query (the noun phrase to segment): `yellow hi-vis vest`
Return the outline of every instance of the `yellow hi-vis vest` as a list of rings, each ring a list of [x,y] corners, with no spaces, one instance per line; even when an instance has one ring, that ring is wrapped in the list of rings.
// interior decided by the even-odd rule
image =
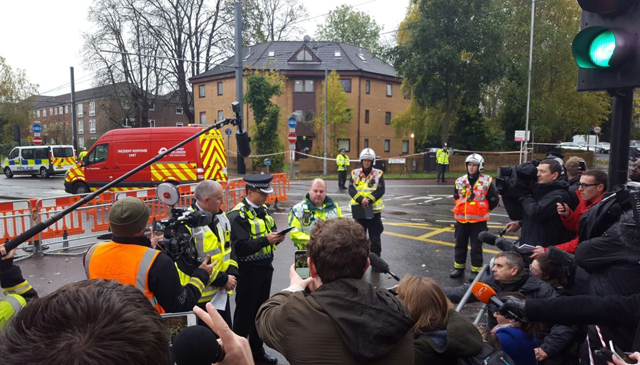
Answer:
[[[25,299],[21,295],[32,289],[32,286],[26,281],[23,282],[15,286],[3,289],[4,295],[4,300],[0,300],[0,332],[6,323],[24,307],[27,303]]]
[[[207,254],[210,255],[211,262],[217,261],[212,273],[199,301],[199,303],[205,303],[211,301],[220,288],[211,286],[212,282],[217,278],[219,272],[226,272],[229,266],[238,266],[236,262],[231,259],[230,232],[230,223],[223,211],[215,217],[218,221],[216,227],[218,234],[218,238],[208,226],[195,227],[190,228],[196,247],[198,253],[198,257],[205,258]],[[183,286],[189,282],[190,276],[177,269]],[[192,211],[194,210],[191,206],[188,210]],[[222,241],[218,240],[219,236]]]
[[[443,164],[447,165],[449,164],[449,160],[450,150],[445,151],[444,149],[439,149],[436,154],[437,164]]]
[[[293,206],[290,211],[288,216],[289,226],[294,227],[290,233],[290,237],[296,247],[300,250],[305,250],[310,237],[310,232],[317,221],[337,218],[342,217],[342,213],[337,203],[334,202],[333,209],[327,210],[324,203],[322,208],[309,209],[309,202],[305,197],[305,200]]]
[[[347,155],[339,154],[336,158],[336,162],[338,167],[336,171],[347,171],[348,167],[349,167],[350,163],[349,157]]]
[[[380,213],[384,207],[382,199],[377,200],[372,194],[378,187],[380,179],[384,173],[381,170],[373,168],[367,177],[364,174],[361,167],[353,170],[351,173],[353,184],[357,191],[357,193],[351,200],[350,205],[354,206],[360,204],[355,200],[361,196],[364,198],[370,199],[373,204],[374,213]]]
[[[249,205],[245,205],[243,201],[240,201],[230,212],[238,211],[240,217],[248,220],[250,227],[250,238],[251,240],[267,236],[267,234],[272,232],[275,225],[275,221],[267,212],[264,219],[259,218],[253,208]],[[273,253],[276,249],[276,245],[272,244],[261,248],[259,251],[250,256],[238,257],[238,260],[243,262],[256,261],[273,257]],[[266,206],[263,206],[266,212]]]
[[[474,223],[486,221],[490,218],[489,209],[489,203],[486,198],[489,189],[492,181],[491,176],[480,175],[476,183],[471,187],[467,173],[456,180],[455,185],[458,191],[459,198],[456,200],[454,210],[454,218],[461,223]],[[475,195],[471,200],[471,194]]]

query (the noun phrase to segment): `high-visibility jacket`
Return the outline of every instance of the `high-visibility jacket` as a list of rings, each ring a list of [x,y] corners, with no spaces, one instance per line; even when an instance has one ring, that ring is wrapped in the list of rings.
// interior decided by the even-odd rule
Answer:
[[[205,258],[207,254],[210,255],[211,262],[217,261],[215,266],[203,293],[198,302],[203,303],[211,301],[220,288],[212,286],[212,284],[220,272],[227,272],[229,266],[233,266],[238,267],[237,262],[231,259],[230,230],[230,223],[223,211],[216,216],[217,221],[216,228],[218,235],[213,232],[209,226],[194,227],[190,229],[198,252],[198,257]],[[190,281],[191,277],[178,268],[181,284],[184,286]],[[193,206],[188,209],[194,211]]]
[[[336,159],[337,167],[338,165],[337,171],[347,171],[350,164],[350,161],[348,156],[343,154],[339,154]]]
[[[266,213],[264,218],[259,218],[254,209],[243,201],[241,201],[228,213],[236,212],[237,210],[239,216],[244,219],[247,219],[250,227],[250,238],[251,240],[267,236],[267,234],[272,232],[275,225],[275,221],[266,211],[267,210],[266,205],[262,207]],[[238,260],[243,262],[263,260],[264,259],[269,259],[273,257],[273,253],[276,249],[276,244],[271,244],[261,248],[260,250],[249,256],[242,257],[238,256]]]
[[[487,221],[490,217],[489,210],[489,203],[487,199],[487,194],[492,182],[492,178],[481,174],[473,187],[470,184],[467,173],[456,180],[455,184],[459,197],[455,202],[454,213],[454,218],[461,223],[473,223]],[[473,200],[471,196],[473,193]]]
[[[16,294],[5,294],[4,300],[0,300],[0,332],[4,326],[7,321],[21,310],[27,304],[25,299],[21,296]]]
[[[87,152],[88,151],[83,151],[79,153],[78,158],[78,162],[82,161],[82,159],[86,156]]]
[[[352,180],[357,193],[350,201],[350,205],[355,206],[360,204],[357,201],[358,197],[370,199],[373,204],[374,213],[381,212],[384,207],[382,199],[377,200],[372,194],[378,187],[381,178],[383,174],[382,170],[372,168],[368,176],[365,176],[362,168],[352,170],[351,174]]]
[[[154,295],[149,289],[148,282],[148,272],[160,251],[151,248],[133,244],[122,244],[111,241],[109,242],[97,243],[90,248],[85,257],[85,272],[88,279],[100,279],[115,280],[121,284],[125,285],[129,284],[134,286],[144,294],[159,313],[165,313],[165,311],[160,305]],[[118,262],[118,266],[113,264]]]
[[[443,164],[448,165],[449,163],[449,158],[451,151],[449,150],[439,149],[436,154],[437,164]]]
[[[309,200],[309,194],[307,194],[304,201],[298,203],[292,207],[289,213],[289,226],[294,227],[290,233],[290,237],[296,247],[300,250],[305,250],[310,237],[310,232],[317,221],[337,218],[342,216],[342,212],[338,205],[331,198],[326,197],[321,208],[318,207]]]

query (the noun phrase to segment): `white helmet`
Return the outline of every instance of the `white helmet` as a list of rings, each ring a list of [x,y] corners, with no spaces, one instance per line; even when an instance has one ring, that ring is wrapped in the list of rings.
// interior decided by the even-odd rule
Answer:
[[[374,162],[375,164],[376,156],[376,155],[373,149],[369,148],[364,148],[360,154],[360,159],[361,161],[366,159],[367,160],[371,160],[373,165]]]
[[[484,168],[484,161],[483,157],[479,154],[475,153],[473,153],[466,158],[465,163],[465,167],[467,167],[468,163],[471,162],[477,164],[479,168],[478,169],[479,172],[483,172]],[[467,171],[468,173],[468,168]]]

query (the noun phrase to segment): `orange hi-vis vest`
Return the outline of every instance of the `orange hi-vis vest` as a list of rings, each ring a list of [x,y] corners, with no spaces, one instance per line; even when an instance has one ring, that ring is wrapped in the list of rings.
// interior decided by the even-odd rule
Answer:
[[[476,183],[471,187],[467,173],[456,180],[455,185],[458,191],[459,198],[455,201],[454,214],[454,218],[461,223],[474,223],[486,221],[490,218],[488,201],[485,199],[493,179],[489,176],[480,175]],[[470,198],[473,192],[473,199]]]
[[[153,293],[149,290],[148,283],[148,272],[160,251],[151,248],[133,244],[123,244],[110,241],[93,245],[89,250],[85,256],[85,272],[88,279],[100,279],[115,280],[121,284],[125,285],[129,284],[141,291],[159,313],[165,313],[165,310],[158,303]]]

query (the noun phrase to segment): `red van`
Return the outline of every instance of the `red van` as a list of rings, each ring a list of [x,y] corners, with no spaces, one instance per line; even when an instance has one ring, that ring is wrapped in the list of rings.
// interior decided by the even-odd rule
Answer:
[[[187,127],[129,128],[109,131],[99,138],[81,161],[67,172],[64,185],[66,193],[81,194],[96,190],[118,178],[131,170],[186,139],[201,131],[204,127],[191,126]],[[214,129],[202,135],[110,189],[112,191],[122,191],[151,188],[162,182],[180,184],[193,183],[207,179],[227,181],[227,168],[226,155],[222,137],[219,131]]]

